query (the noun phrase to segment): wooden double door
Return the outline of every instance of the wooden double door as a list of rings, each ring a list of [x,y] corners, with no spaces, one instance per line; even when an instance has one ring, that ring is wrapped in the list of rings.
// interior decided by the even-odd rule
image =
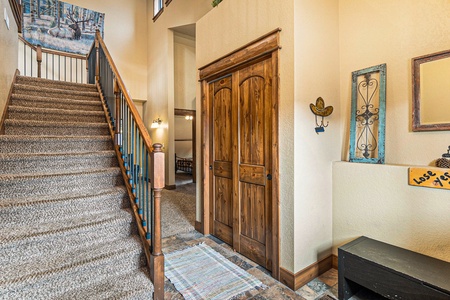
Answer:
[[[211,233],[231,246],[237,251],[267,269],[272,270],[273,219],[272,214],[272,165],[273,161],[272,152],[272,133],[278,129],[273,127],[272,120],[273,84],[273,72],[272,57],[268,56],[239,69],[207,84],[210,109],[211,126],[210,135],[210,177]]]

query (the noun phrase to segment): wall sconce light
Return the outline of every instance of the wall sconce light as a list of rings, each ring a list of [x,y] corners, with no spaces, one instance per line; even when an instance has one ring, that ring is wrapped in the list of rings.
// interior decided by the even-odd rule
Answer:
[[[155,120],[154,119],[151,125],[151,128],[159,128],[162,122],[162,121],[159,117]]]
[[[189,115],[187,115],[186,114],[185,119],[189,121],[193,120],[193,116]]]

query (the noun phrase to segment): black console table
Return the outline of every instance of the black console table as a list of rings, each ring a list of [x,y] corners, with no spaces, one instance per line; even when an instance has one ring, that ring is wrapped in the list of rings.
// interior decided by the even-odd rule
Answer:
[[[378,241],[365,237],[360,237],[338,249],[338,276],[339,300],[346,300],[363,290],[368,289],[388,299],[450,300],[450,263]]]

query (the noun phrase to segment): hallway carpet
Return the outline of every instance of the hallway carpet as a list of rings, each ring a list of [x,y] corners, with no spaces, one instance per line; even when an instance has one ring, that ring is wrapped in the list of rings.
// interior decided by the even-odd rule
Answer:
[[[173,235],[191,231],[194,230],[196,207],[196,199],[195,194],[188,193],[180,187],[180,189],[177,185],[177,189],[173,190],[162,190],[161,207],[161,212],[162,216],[161,220],[162,228],[162,237],[165,238]]]
[[[130,204],[113,149],[113,145],[98,93],[94,85],[74,84],[19,76],[15,85],[5,124],[5,134],[0,136],[0,299],[151,299],[153,288],[146,271],[146,261],[130,209]]]

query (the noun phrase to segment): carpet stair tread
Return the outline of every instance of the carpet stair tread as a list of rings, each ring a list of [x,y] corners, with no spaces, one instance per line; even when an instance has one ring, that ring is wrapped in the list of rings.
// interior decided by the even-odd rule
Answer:
[[[0,174],[0,182],[3,181],[13,180],[28,179],[51,177],[55,177],[68,176],[72,175],[75,176],[79,175],[98,174],[117,174],[120,172],[120,168],[116,167],[108,167],[110,168],[98,169],[89,169],[81,171],[54,170],[53,172],[39,173],[34,173],[12,174]]]
[[[68,110],[80,110],[95,111],[99,111],[103,112],[103,108],[99,99],[81,100],[65,98],[63,94],[61,97],[35,96],[36,95],[19,94],[13,93],[11,99],[11,104],[18,106],[36,107],[45,108],[56,108]]]
[[[35,226],[40,223],[49,220],[63,222],[76,216],[78,217],[91,216],[93,212],[108,214],[116,210],[130,207],[129,199],[125,188],[121,187],[115,187],[113,188],[91,193],[68,194],[62,195],[40,197],[16,199],[7,199],[0,201],[0,226],[4,228],[19,226]]]
[[[37,173],[31,174],[4,174],[0,175],[0,189],[2,192],[0,195],[0,201],[7,198],[22,197],[27,194],[42,195],[48,195],[61,193],[78,192],[83,190],[88,191],[107,188],[119,185],[123,185],[123,177],[119,167],[108,168],[65,173],[59,170],[52,173],[47,173],[41,174]]]
[[[99,217],[90,221],[85,219],[84,223],[77,224],[69,226],[69,223],[53,222],[54,227],[47,225],[47,231],[38,232],[31,235],[24,230],[19,231],[17,236],[10,236],[8,240],[4,240],[0,249],[0,266],[3,265],[18,263],[25,257],[28,259],[34,259],[43,256],[50,256],[55,255],[63,249],[67,251],[90,245],[98,244],[99,242],[107,240],[113,249],[115,240],[137,234],[137,228],[130,210],[124,209],[119,212],[110,213],[108,217],[92,214],[92,217]],[[6,235],[6,233],[1,234]]]
[[[76,286],[83,288],[89,284],[103,280],[107,278],[140,269],[144,262],[141,248],[137,243],[133,244],[129,243],[121,247],[113,247],[113,250],[109,249],[105,254],[89,259],[78,261],[78,264],[68,265],[63,265],[58,268],[46,273],[41,273],[33,274],[19,278],[15,281],[9,280],[3,283],[0,282],[0,289],[6,297],[10,293],[14,295],[14,298],[22,299],[24,296],[28,299],[34,299],[44,297],[51,298],[55,298]],[[0,294],[1,299],[3,294]]]
[[[75,267],[99,260],[103,259],[127,252],[131,255],[141,255],[142,253],[140,241],[134,237],[127,237],[114,241],[114,246],[113,248],[107,240],[102,243],[79,248],[69,251],[61,251],[51,256],[42,256],[29,260],[26,258],[17,264],[10,264],[2,267],[2,271],[0,274],[0,286],[18,281],[24,281],[28,278],[32,280],[34,277],[45,276],[46,273],[57,273],[58,271],[67,269],[70,267]],[[136,265],[135,269],[140,268],[142,265]]]
[[[98,91],[69,90],[63,89],[65,88],[36,86],[31,85],[16,83],[14,86],[14,93],[19,94],[23,94],[25,93],[29,95],[47,95],[45,96],[52,95],[57,97],[60,95],[64,95],[70,99],[98,99],[99,95]]]
[[[105,123],[105,116],[103,111],[97,111],[69,110],[54,108],[41,108],[22,106],[17,106],[11,105],[8,109],[8,119],[23,120],[48,121],[59,122],[78,122],[101,123]]]
[[[94,228],[98,227],[99,225],[106,226],[109,224],[119,224],[125,222],[130,222],[133,220],[130,209],[121,209],[106,215],[102,213],[91,212],[90,216],[81,217],[75,216],[71,219],[68,219],[64,222],[49,220],[35,224],[40,226],[26,227],[15,227],[12,231],[10,228],[0,231],[0,238],[3,244],[0,250],[4,248],[7,244],[12,243],[20,242],[20,243],[36,241],[53,236],[59,236],[63,233],[67,234],[78,230]]]
[[[106,279],[84,287],[83,289],[75,289],[65,292],[58,300],[69,300],[80,299],[87,300],[110,299],[135,299],[137,300],[152,299],[153,285],[150,280],[149,275],[146,270],[146,269],[142,268],[139,270],[134,271],[112,278],[106,278]]]
[[[0,153],[66,153],[64,152],[76,153],[88,151],[104,151],[113,149],[113,144],[110,135],[104,135],[68,136],[43,135],[41,136],[17,135],[0,135]]]
[[[93,152],[67,153],[0,153],[0,164],[2,164],[2,168],[0,168],[0,174],[17,174],[26,173],[49,172],[53,170],[62,168],[66,170],[75,171],[97,168],[118,167],[115,151],[109,150],[111,151],[97,151]]]
[[[0,201],[0,210],[5,209],[11,207],[25,207],[29,206],[40,205],[63,202],[68,200],[79,199],[84,199],[84,198],[101,196],[105,194],[119,194],[126,193],[126,188],[123,186],[116,186],[106,189],[98,189],[95,191],[83,191],[76,193],[61,193],[57,195],[28,195],[22,198],[5,198]]]
[[[57,122],[45,121],[23,120],[6,119],[4,124],[5,128],[5,135],[62,135],[66,136],[71,135],[79,135],[83,136],[88,135],[109,135],[109,128],[108,124],[104,123],[71,122]]]
[[[20,84],[24,84],[44,86],[49,86],[63,88],[67,90],[80,90],[97,91],[97,88],[95,84],[74,83],[72,82],[54,80],[42,78],[22,76],[19,75],[16,82]]]

